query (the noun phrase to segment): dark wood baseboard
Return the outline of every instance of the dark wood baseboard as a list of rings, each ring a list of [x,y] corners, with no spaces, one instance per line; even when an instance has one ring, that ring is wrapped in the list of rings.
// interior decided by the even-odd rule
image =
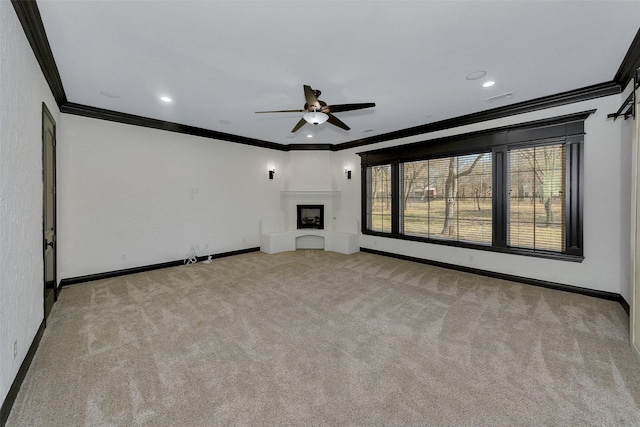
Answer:
[[[132,274],[150,271],[159,269],[184,265],[184,260],[176,260],[167,262],[131,268],[88,275],[62,279],[59,285],[60,288],[70,285],[115,277]],[[242,254],[259,251],[260,247],[254,247],[245,249],[215,254],[211,254],[212,259],[214,259]],[[197,257],[198,261],[203,261],[208,259],[209,255]]]
[[[618,302],[629,315],[630,307],[627,301],[619,294],[591,289],[570,285],[530,278],[518,276],[458,265],[393,253],[360,247],[360,251],[404,260],[435,266],[449,269],[464,272],[505,280],[558,290],[575,293]]]
[[[6,423],[19,391],[28,371],[44,332],[45,326],[45,321],[43,320],[40,325],[36,334],[12,384],[0,410],[0,426],[4,427]]]

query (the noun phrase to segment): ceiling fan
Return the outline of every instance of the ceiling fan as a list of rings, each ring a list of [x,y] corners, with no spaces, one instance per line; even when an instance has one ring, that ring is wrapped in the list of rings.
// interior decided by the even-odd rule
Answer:
[[[350,130],[350,127],[336,117],[332,113],[349,111],[375,107],[375,103],[359,103],[347,104],[327,105],[324,101],[317,99],[321,94],[321,90],[315,90],[307,85],[303,85],[306,102],[303,109],[299,110],[288,110],[260,111],[255,113],[305,112],[305,113],[298,123],[294,127],[291,132],[293,133],[300,129],[306,123],[310,123],[315,125],[323,123],[326,121],[345,130]]]

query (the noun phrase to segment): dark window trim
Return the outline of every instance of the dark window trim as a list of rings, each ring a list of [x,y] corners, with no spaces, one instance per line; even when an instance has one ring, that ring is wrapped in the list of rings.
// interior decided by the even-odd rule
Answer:
[[[550,259],[580,263],[584,260],[584,256],[580,255],[573,255],[562,253],[540,250],[533,250],[524,248],[508,247],[500,247],[462,241],[457,241],[442,239],[428,239],[416,236],[380,232],[368,230],[369,231],[362,231],[362,234],[378,237],[440,245],[485,251],[490,252],[500,253]]]
[[[581,112],[484,130],[450,136],[363,152],[356,153],[370,166],[388,163],[393,160],[403,161],[423,160],[438,155],[444,156],[461,154],[477,147],[481,153],[483,150],[490,151],[492,147],[507,144],[511,144],[584,134],[582,124],[596,109]]]
[[[595,110],[583,112],[442,138],[359,153],[361,158],[362,190],[361,230],[363,234],[390,238],[489,251],[577,262],[584,260],[582,243],[583,239],[582,222],[584,182],[583,162],[584,122]],[[492,245],[486,245],[470,242],[405,235],[400,232],[400,215],[398,193],[400,189],[399,163],[417,161],[455,155],[475,154],[482,152],[491,152],[493,165],[492,169],[494,186],[492,201]],[[507,170],[507,154],[509,149],[550,144],[555,140],[561,140],[566,146],[566,170],[565,251],[561,253],[549,251],[512,247],[508,245],[507,230],[508,204],[506,198],[508,181]],[[367,185],[366,168],[381,165],[390,165],[392,172],[392,233],[372,231],[367,228],[367,208],[366,203]]]
[[[392,234],[400,235],[400,220],[393,220],[400,217],[400,204],[402,192],[400,188],[401,183],[399,161],[393,161],[391,165],[391,224]]]
[[[492,166],[493,179],[492,184],[493,189],[492,198],[492,246],[495,248],[507,248],[508,236],[507,217],[508,219],[508,201],[506,200],[508,172],[507,163],[508,151],[506,145],[502,145],[493,147],[492,158],[493,165]]]
[[[584,184],[583,145],[583,141],[573,137],[568,137],[566,143],[566,167],[565,188],[568,193],[565,209],[565,241],[566,253],[569,255],[577,255],[581,256],[583,253],[583,212]]]

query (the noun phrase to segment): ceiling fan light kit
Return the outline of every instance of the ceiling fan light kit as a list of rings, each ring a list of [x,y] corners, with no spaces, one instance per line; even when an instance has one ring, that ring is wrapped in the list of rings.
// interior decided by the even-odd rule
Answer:
[[[327,114],[321,112],[313,111],[314,112],[310,112],[303,115],[304,120],[308,123],[316,125],[321,124],[325,122],[330,118]]]
[[[309,85],[303,85],[304,93],[306,102],[303,110],[286,110],[260,111],[255,113],[282,113],[301,112],[305,113],[291,131],[293,133],[300,129],[304,124],[308,123],[316,125],[327,122],[348,131],[351,128],[331,113],[343,112],[375,107],[375,103],[359,103],[347,104],[327,105],[325,102],[318,99],[322,91],[312,89]]]

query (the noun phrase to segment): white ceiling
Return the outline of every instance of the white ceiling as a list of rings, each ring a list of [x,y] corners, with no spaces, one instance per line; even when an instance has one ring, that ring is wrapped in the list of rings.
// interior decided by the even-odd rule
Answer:
[[[39,0],[38,5],[68,101],[282,144],[338,144],[611,81],[639,29],[640,1],[310,1],[73,1]],[[303,83],[322,91],[321,99],[329,104],[376,102],[376,108],[335,114],[352,129],[348,132],[327,123],[316,126],[308,124],[294,134],[290,132],[302,113],[254,114],[262,110],[300,109],[304,106]],[[482,69],[487,77],[472,81],[464,77]],[[491,102],[485,99],[512,92],[514,96]],[[163,94],[174,99],[170,105],[159,100]],[[496,81],[489,89],[480,86],[487,80]]]

